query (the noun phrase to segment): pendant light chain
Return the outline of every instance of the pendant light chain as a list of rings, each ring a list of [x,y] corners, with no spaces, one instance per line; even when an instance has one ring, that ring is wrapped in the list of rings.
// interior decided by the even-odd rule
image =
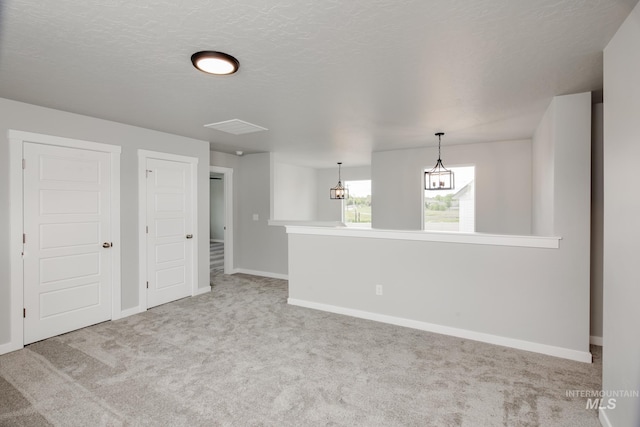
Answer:
[[[338,162],[339,172],[339,177],[338,184],[334,187],[330,188],[330,199],[334,199],[341,200],[347,198],[348,198],[348,192],[346,188],[342,185],[341,178],[341,166],[342,162]]]

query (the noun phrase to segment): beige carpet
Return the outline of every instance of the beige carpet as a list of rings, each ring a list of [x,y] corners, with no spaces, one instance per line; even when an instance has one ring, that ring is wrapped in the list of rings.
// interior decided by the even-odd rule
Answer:
[[[600,352],[595,350],[596,364],[586,364],[286,305],[286,281],[239,275],[214,277],[213,293],[168,304],[129,318],[108,322],[30,345],[23,350],[0,356],[0,426],[72,425],[77,426],[123,425],[207,426],[599,426],[595,410],[586,410],[586,399],[566,397],[566,390],[599,390],[601,374]]]

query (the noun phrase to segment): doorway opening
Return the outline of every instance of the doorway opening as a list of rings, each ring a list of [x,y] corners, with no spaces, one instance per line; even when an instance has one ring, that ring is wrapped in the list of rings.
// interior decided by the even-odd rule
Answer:
[[[224,273],[224,249],[225,241],[224,230],[225,226],[224,181],[224,174],[218,173],[211,173],[210,178],[210,240],[210,271],[211,275]]]
[[[210,185],[210,234],[209,238],[210,246],[210,272],[211,276],[222,274],[233,274],[233,220],[232,177],[233,169],[224,167],[210,166]]]

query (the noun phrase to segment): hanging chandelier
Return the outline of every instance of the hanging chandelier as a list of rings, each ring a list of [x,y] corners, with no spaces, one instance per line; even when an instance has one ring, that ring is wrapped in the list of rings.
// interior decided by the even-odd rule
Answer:
[[[341,178],[341,166],[342,162],[338,162],[339,172],[338,180],[338,184],[330,189],[330,199],[337,199],[341,200],[346,198],[348,197],[347,193],[347,189],[342,185]]]
[[[425,190],[447,190],[455,188],[454,179],[454,174],[452,171],[445,168],[440,157],[441,136],[445,134],[443,132],[439,132],[434,135],[438,136],[438,159],[436,165],[429,171],[425,171]]]

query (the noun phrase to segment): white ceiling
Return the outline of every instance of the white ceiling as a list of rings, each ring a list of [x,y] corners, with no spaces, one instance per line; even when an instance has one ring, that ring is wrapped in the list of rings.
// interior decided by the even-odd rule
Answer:
[[[135,0],[4,0],[0,14],[0,97],[12,99],[209,141],[213,151],[279,152],[284,160],[316,167],[329,167],[342,160],[347,166],[369,163],[371,151],[436,145],[435,131],[446,131],[442,145],[530,138],[552,96],[602,89],[602,50],[638,0]],[[198,50],[218,50],[234,55],[241,63],[239,72],[231,76],[210,76],[191,66],[190,56]],[[270,130],[237,136],[205,128],[205,124],[233,119],[245,120]]]

